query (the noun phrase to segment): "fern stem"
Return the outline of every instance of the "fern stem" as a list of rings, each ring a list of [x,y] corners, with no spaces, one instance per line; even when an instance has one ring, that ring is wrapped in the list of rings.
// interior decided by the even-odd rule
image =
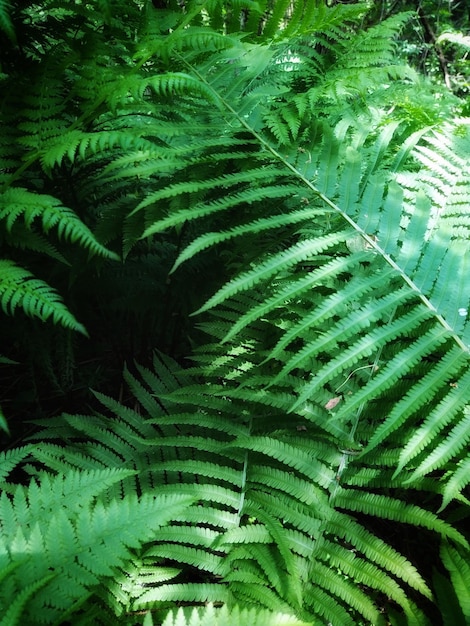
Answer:
[[[370,364],[368,365],[367,365],[355,368],[339,386],[335,389],[335,393],[338,393],[341,388],[346,384],[355,373],[362,370],[371,368],[372,372],[375,366],[374,364]]]
[[[333,502],[340,486],[341,477],[348,465],[350,457],[358,455],[361,451],[359,450],[344,448],[346,449],[341,450],[342,455],[339,461],[338,468],[336,475],[336,480],[334,488],[329,498],[330,503]],[[349,436],[349,440],[353,446],[354,444],[354,439],[366,401],[363,401],[357,409],[354,420],[352,424]],[[368,382],[370,381],[374,374],[379,368],[379,364],[383,350],[383,346],[377,351],[373,364],[361,368],[357,368],[355,371],[369,367],[371,367],[368,378]],[[390,315],[387,323],[390,324],[395,316],[397,310],[396,306]],[[353,371],[350,376],[354,373]]]
[[[246,488],[248,467],[248,450],[245,451],[243,466],[241,483],[240,502],[239,507],[237,512],[239,525],[240,525],[241,517],[245,501]],[[253,416],[250,414],[248,431],[251,435],[253,423]]]
[[[247,474],[248,462],[248,450],[245,453],[243,465],[242,476],[241,488],[240,497],[240,502],[239,507],[237,513],[238,519],[238,523],[240,526],[241,517],[245,501],[246,487]]]

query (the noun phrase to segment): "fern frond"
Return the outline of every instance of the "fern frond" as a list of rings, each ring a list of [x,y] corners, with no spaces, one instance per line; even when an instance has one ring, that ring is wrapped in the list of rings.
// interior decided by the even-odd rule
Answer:
[[[351,271],[357,267],[359,269],[361,261],[367,260],[368,255],[358,255],[346,258],[340,255],[309,273],[304,277],[291,282],[277,291],[269,298],[252,307],[235,322],[231,326],[228,332],[223,335],[224,341],[229,341],[235,336],[244,328],[255,321],[272,312],[277,308],[288,302],[300,297],[319,281],[326,281],[335,277],[344,272]],[[270,356],[278,355],[281,348],[291,342],[287,333],[278,342]]]
[[[14,43],[16,42],[16,36],[13,25],[11,19],[10,13],[11,9],[11,4],[9,0],[0,0],[0,27],[3,32],[7,35],[10,40]]]
[[[6,245],[23,250],[29,250],[46,255],[53,259],[57,260],[60,264],[71,265],[65,257],[43,234],[30,229],[22,222],[16,221],[11,231],[3,232],[2,237]]]
[[[37,595],[47,585],[55,578],[57,574],[48,574],[41,579],[33,583],[21,590],[17,596],[11,599],[8,608],[4,613],[0,621],[0,626],[15,626],[22,623],[25,610],[29,601]]]
[[[429,473],[434,469],[441,466],[448,461],[453,458],[459,457],[461,452],[465,449],[470,437],[470,429],[469,425],[470,411],[470,407],[465,404],[463,410],[463,418],[454,420],[455,424],[441,443],[437,444],[435,448],[419,466],[409,479],[412,480],[418,476],[423,476]],[[412,454],[412,450],[422,449],[424,446],[423,438],[418,444],[414,436],[410,441],[409,446],[405,447],[400,460],[399,469],[407,462]],[[451,407],[449,401],[443,404],[446,410],[446,415],[454,416],[457,411]],[[432,436],[434,430],[431,419],[426,423],[431,432],[430,437]],[[457,405],[459,409],[463,405],[462,400]],[[442,427],[445,428],[445,421]],[[464,402],[468,401],[465,397]]]
[[[423,578],[407,559],[355,521],[354,511],[425,527],[463,544],[465,540],[457,531],[430,512],[397,499],[351,488],[356,469],[351,465],[342,473],[340,484],[335,473],[344,453],[326,439],[312,456],[311,436],[292,434],[282,421],[272,420],[273,409],[265,410],[261,403],[251,416],[242,414],[250,390],[231,389],[227,386],[190,384],[188,372],[182,373],[185,388],[178,390],[179,373],[168,359],[155,359],[155,371],[141,367],[141,377],[126,375],[134,391],[151,413],[143,415],[102,397],[105,404],[115,415],[116,432],[106,436],[102,418],[93,418],[103,425],[94,429],[90,417],[88,429],[98,441],[86,444],[87,454],[99,459],[105,446],[109,448],[108,461],[121,468],[124,458],[128,467],[141,467],[139,457],[144,459],[153,484],[165,484],[172,490],[176,484],[200,503],[175,520],[144,553],[146,563],[154,563],[156,582],[152,589],[132,591],[135,609],[151,607],[160,602],[203,602],[210,599],[226,603],[230,594],[249,605],[254,603],[272,609],[281,603],[295,611],[300,605],[316,618],[341,616],[345,623],[354,623],[354,615],[362,615],[374,623],[379,617],[378,608],[367,591],[359,589],[351,581],[360,581],[364,587],[385,594],[400,606],[412,623],[423,624],[419,612],[409,600],[401,584],[407,584],[429,598],[431,593]],[[159,567],[172,565],[198,571],[204,582],[189,583],[176,574],[172,579],[158,578]],[[83,428],[74,436],[72,431],[61,431],[70,441],[83,435]],[[225,406],[232,417],[226,421],[220,419],[220,412]],[[74,462],[77,454],[65,451],[63,457]],[[211,403],[218,394],[223,396],[223,404]],[[182,407],[197,406],[197,410],[181,412]],[[287,396],[279,406],[289,406],[291,400]],[[278,423],[285,426],[270,433]],[[332,571],[338,571],[339,580],[334,579]],[[122,426],[134,423],[132,431]],[[69,424],[79,423],[69,416]],[[376,458],[377,465],[385,461]]]
[[[158,602],[184,601],[192,604],[201,603],[212,601],[216,603],[226,604],[229,599],[228,590],[221,585],[205,583],[198,584],[184,583],[170,585],[162,585],[156,588],[146,591],[135,603],[134,608],[139,609],[150,606]]]
[[[448,524],[439,519],[433,514],[413,505],[408,505],[405,509],[402,502],[393,499],[386,496],[380,496],[373,494],[362,494],[362,497],[358,498],[359,493],[352,490],[347,490],[336,496],[336,504],[340,507],[362,512],[399,521],[411,523],[417,526],[432,529],[442,534],[443,538],[451,538],[456,542],[465,547],[469,547],[465,537]]]
[[[182,608],[167,614],[162,626],[203,626],[210,623],[214,626],[310,626],[310,622],[299,621],[295,616],[278,613],[274,614],[266,610],[253,608],[249,609],[236,606],[228,609],[226,605],[220,608],[216,608],[213,604],[209,604],[206,608],[196,608],[189,611]]]
[[[0,509],[2,544],[9,547],[2,554],[2,567],[8,563],[19,564],[9,576],[8,585],[0,586],[0,596],[4,605],[10,607],[10,616],[16,624],[20,615],[23,621],[35,622],[40,611],[43,623],[57,623],[74,604],[87,596],[100,577],[111,575],[129,559],[129,549],[138,547],[152,536],[158,528],[182,512],[192,501],[191,497],[174,494],[154,496],[150,492],[139,499],[135,496],[101,502],[95,495],[104,492],[109,485],[130,475],[127,470],[111,469],[99,472],[70,472],[66,475],[53,477],[43,474],[41,482],[31,481],[29,488],[17,487],[12,500],[4,491],[0,498]],[[97,548],[101,558],[94,558]]]
[[[452,624],[464,626],[465,622],[459,603],[452,585],[448,578],[436,570],[433,573],[433,585],[435,590],[436,602],[440,611],[445,625],[449,624],[449,626]]]
[[[47,283],[34,277],[29,271],[18,266],[14,263],[5,259],[0,261],[0,297],[2,308],[5,313],[13,315],[18,307],[22,308],[27,315],[37,317],[43,321],[50,319],[55,323],[87,335],[86,329],[79,323],[62,302],[61,298]]]
[[[279,186],[273,185],[263,190],[255,188],[246,189],[208,203],[195,204],[191,209],[184,209],[177,212],[152,224],[143,232],[143,237],[147,237],[153,235],[173,226],[177,226],[184,223],[189,220],[193,220],[208,216],[240,205],[246,205],[271,199],[286,198],[298,191],[297,187],[285,185]],[[147,199],[143,202],[147,203]]]
[[[329,529],[332,536],[343,539],[354,546],[360,553],[365,555],[368,559],[382,569],[389,571],[415,589],[419,590],[424,595],[429,597],[430,593],[428,585],[413,565],[393,548],[371,533],[346,514],[336,511],[329,521]]]
[[[209,309],[223,302],[228,298],[236,295],[242,291],[253,287],[262,280],[265,280],[278,273],[281,268],[288,268],[312,257],[346,240],[348,236],[349,232],[339,232],[312,239],[299,242],[291,248],[276,255],[253,270],[241,275],[229,283],[205,303],[196,313],[200,313]]]
[[[395,345],[421,333],[427,336],[406,353],[419,368],[419,351],[423,349],[426,360],[432,354],[438,356],[450,340],[455,342],[465,361],[469,350],[465,337],[465,313],[468,307],[465,285],[465,265],[459,259],[466,258],[466,243],[451,234],[459,232],[452,226],[437,233],[432,226],[436,216],[430,202],[436,195],[426,181],[426,173],[389,176],[386,171],[389,162],[387,154],[401,125],[397,122],[371,138],[369,130],[346,119],[329,135],[324,131],[322,144],[312,147],[311,162],[302,172],[299,158],[292,165],[260,135],[219,93],[222,104],[252,136],[257,138],[274,161],[287,168],[309,193],[330,208],[358,233],[358,240],[352,233],[343,239],[351,253],[370,251],[370,265],[367,282],[385,271],[391,278],[389,292],[397,293],[399,282],[404,286],[404,299],[414,303],[408,310],[404,307],[389,311],[393,298],[383,300],[383,319],[369,331],[370,317],[379,300],[365,298],[363,323],[354,321],[360,316],[349,312],[358,308],[358,302],[349,298],[349,292],[337,283],[332,296],[319,280],[312,290],[317,294],[313,301],[334,317],[344,316],[344,322],[331,321],[326,330],[320,326],[321,316],[299,313],[303,318],[300,324],[279,322],[280,328],[287,328],[292,345],[283,337],[280,344],[287,354],[278,347],[275,353],[281,364],[281,377],[274,380],[275,384],[282,383],[282,377],[297,369],[303,377],[307,369],[316,371],[310,383],[300,379],[295,390],[297,397],[290,409],[297,413],[314,395],[319,394],[318,402],[327,403],[327,386],[336,388],[349,378],[348,371],[359,371],[367,367],[372,375],[378,367],[382,353],[387,353],[387,359],[393,357]],[[294,269],[290,267],[289,254],[302,247],[308,239],[308,234],[303,240],[283,249],[267,261],[260,260],[248,270],[231,280],[199,309],[199,313],[238,296],[241,292],[259,288],[264,277],[271,279],[287,272],[292,280]],[[435,177],[454,176],[466,166],[467,157],[446,156],[450,150],[443,141],[444,158],[438,158],[439,165],[433,165],[419,145],[409,159],[420,158],[426,168],[434,167]],[[404,376],[403,371],[390,387],[391,378],[384,376],[373,382],[370,375],[367,395],[359,395],[353,404],[358,410],[355,419],[359,419],[366,398],[369,406],[385,393],[385,385],[394,390],[400,386]],[[251,312],[236,329],[239,333],[263,321],[277,326],[276,309],[264,304]],[[418,381],[411,392],[415,409],[405,418],[385,418],[386,428],[398,429],[416,416],[416,407],[425,402],[425,390]],[[407,15],[366,36],[384,38],[382,43],[391,59],[393,48],[389,34],[403,24]],[[294,344],[309,345],[308,334],[315,336],[312,354],[304,347],[306,358],[298,360],[299,348],[293,353],[291,365],[284,369]],[[270,285],[265,299],[269,302],[280,302],[284,291],[275,283]],[[451,141],[461,155],[465,155],[467,137],[461,130],[459,138]],[[353,345],[346,349],[336,338],[339,334],[346,342],[349,331],[355,337]],[[366,37],[362,43],[365,67],[371,65],[367,57],[371,49]],[[450,456],[443,457],[439,448],[433,469],[443,466]],[[458,277],[451,298],[446,288],[450,275]],[[309,176],[320,172],[328,178],[313,185]],[[465,404],[462,396],[449,418],[453,420]],[[376,208],[371,216],[363,206],[372,198]],[[466,386],[466,378],[462,369],[454,384]],[[411,145],[427,140],[427,135],[414,135]],[[338,246],[327,249],[326,257],[338,254]],[[333,235],[320,230],[314,233],[318,239]],[[345,403],[336,423],[348,415]],[[329,143],[343,142],[332,149],[326,150],[327,138]],[[321,250],[310,262],[322,263]],[[371,167],[361,167],[366,154]],[[455,445],[455,458],[461,453],[461,447]],[[212,235],[210,241],[215,243],[220,239]],[[199,249],[195,245],[187,256]],[[336,297],[337,308],[330,307]],[[320,189],[329,189],[327,197]],[[384,33],[389,27],[391,32],[385,37]],[[425,232],[424,244],[419,238]],[[357,282],[349,277],[347,284]],[[320,370],[316,365],[326,361]],[[222,230],[220,236],[222,240],[226,233]],[[280,261],[270,265],[271,259]],[[379,442],[375,436],[373,446]]]
[[[457,597],[464,618],[467,623],[470,616],[470,595],[469,591],[470,573],[470,569],[468,561],[468,551],[454,547],[449,542],[443,541],[441,548],[441,555],[444,563],[449,572],[454,592]]]
[[[443,492],[443,499],[442,508],[446,507],[453,499],[462,498],[468,503],[468,497],[466,500],[462,495],[464,490],[470,482],[469,476],[470,464],[470,455],[466,455],[457,462],[456,467],[445,486]]]
[[[386,65],[393,62],[396,49],[396,41],[397,35],[404,26],[412,17],[412,13],[408,12],[403,12],[394,15],[374,26],[361,32],[359,36],[354,38],[354,42],[346,42],[344,53],[344,62],[350,67],[354,67],[371,68],[378,65]],[[352,54],[347,54],[346,47]]]
[[[77,156],[81,161],[104,152],[108,157],[109,152],[117,148],[126,152],[132,149],[137,149],[149,151],[153,151],[153,144],[133,133],[128,129],[122,130],[96,131],[92,133],[85,133],[77,130],[73,130],[47,142],[41,153],[41,163],[46,171],[50,171],[56,165],[61,165],[66,155],[71,162],[78,161]]]
[[[266,218],[260,218],[247,224],[237,226],[232,229],[223,232],[205,233],[190,243],[179,256],[175,262],[171,272],[173,272],[184,262],[200,252],[208,248],[233,238],[243,236],[252,233],[259,233],[263,231],[277,228],[302,222],[310,218],[323,216],[326,213],[321,209],[307,209],[295,212],[284,215],[278,215]]]
[[[314,611],[323,622],[338,623],[350,626],[354,626],[354,619],[341,603],[318,586],[312,585],[305,597],[305,602],[312,612]]]
[[[15,222],[19,217],[24,215],[25,225],[30,229],[36,218],[40,218],[44,232],[48,233],[52,228],[57,227],[57,233],[59,237],[74,242],[78,242],[92,254],[96,254],[118,260],[117,255],[107,249],[98,242],[88,228],[75,214],[72,210],[64,207],[60,201],[48,195],[31,193],[25,189],[11,187],[2,194],[0,200],[0,219],[4,219],[7,230],[11,231]]]
[[[0,481],[3,483],[11,471],[29,455],[30,451],[30,447],[27,445],[17,448],[0,453]]]

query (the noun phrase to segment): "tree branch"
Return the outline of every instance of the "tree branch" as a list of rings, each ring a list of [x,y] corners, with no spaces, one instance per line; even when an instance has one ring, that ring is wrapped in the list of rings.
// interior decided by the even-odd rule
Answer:
[[[421,6],[419,6],[417,10],[419,20],[423,28],[425,41],[433,46],[437,55],[439,63],[446,87],[452,91],[452,84],[447,61],[441,47],[437,42],[437,38],[431,25]]]

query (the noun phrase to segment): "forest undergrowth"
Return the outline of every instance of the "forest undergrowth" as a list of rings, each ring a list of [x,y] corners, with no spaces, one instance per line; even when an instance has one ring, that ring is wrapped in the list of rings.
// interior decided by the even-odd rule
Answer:
[[[470,458],[469,279],[470,119],[468,115],[468,18],[459,3],[422,2],[416,12],[404,2],[158,0],[34,1],[0,0],[0,353],[2,450],[0,460],[0,626],[55,624],[202,625],[464,626],[470,623]]]

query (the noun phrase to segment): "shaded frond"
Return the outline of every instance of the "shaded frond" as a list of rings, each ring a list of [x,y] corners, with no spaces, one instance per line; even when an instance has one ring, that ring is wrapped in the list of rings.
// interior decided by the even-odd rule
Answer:
[[[8,36],[10,40],[14,43],[16,42],[16,37],[10,14],[11,8],[11,4],[9,0],[0,0],[0,27],[3,32]]]
[[[97,254],[114,259],[118,259],[117,255],[100,244],[88,228],[75,214],[71,209],[64,207],[60,201],[48,195],[32,193],[24,189],[11,187],[0,196],[0,219],[4,219],[6,230],[11,231],[15,223],[21,216],[24,220],[26,227],[31,228],[36,218],[41,220],[43,231],[47,234],[52,228],[57,228],[57,233],[59,238],[79,243],[92,254]]]
[[[79,323],[65,305],[55,290],[43,281],[35,278],[32,273],[8,260],[0,260],[0,299],[2,308],[4,312],[11,315],[15,314],[16,309],[21,308],[28,316],[37,317],[43,321],[50,319],[55,323],[87,335],[84,325]]]

